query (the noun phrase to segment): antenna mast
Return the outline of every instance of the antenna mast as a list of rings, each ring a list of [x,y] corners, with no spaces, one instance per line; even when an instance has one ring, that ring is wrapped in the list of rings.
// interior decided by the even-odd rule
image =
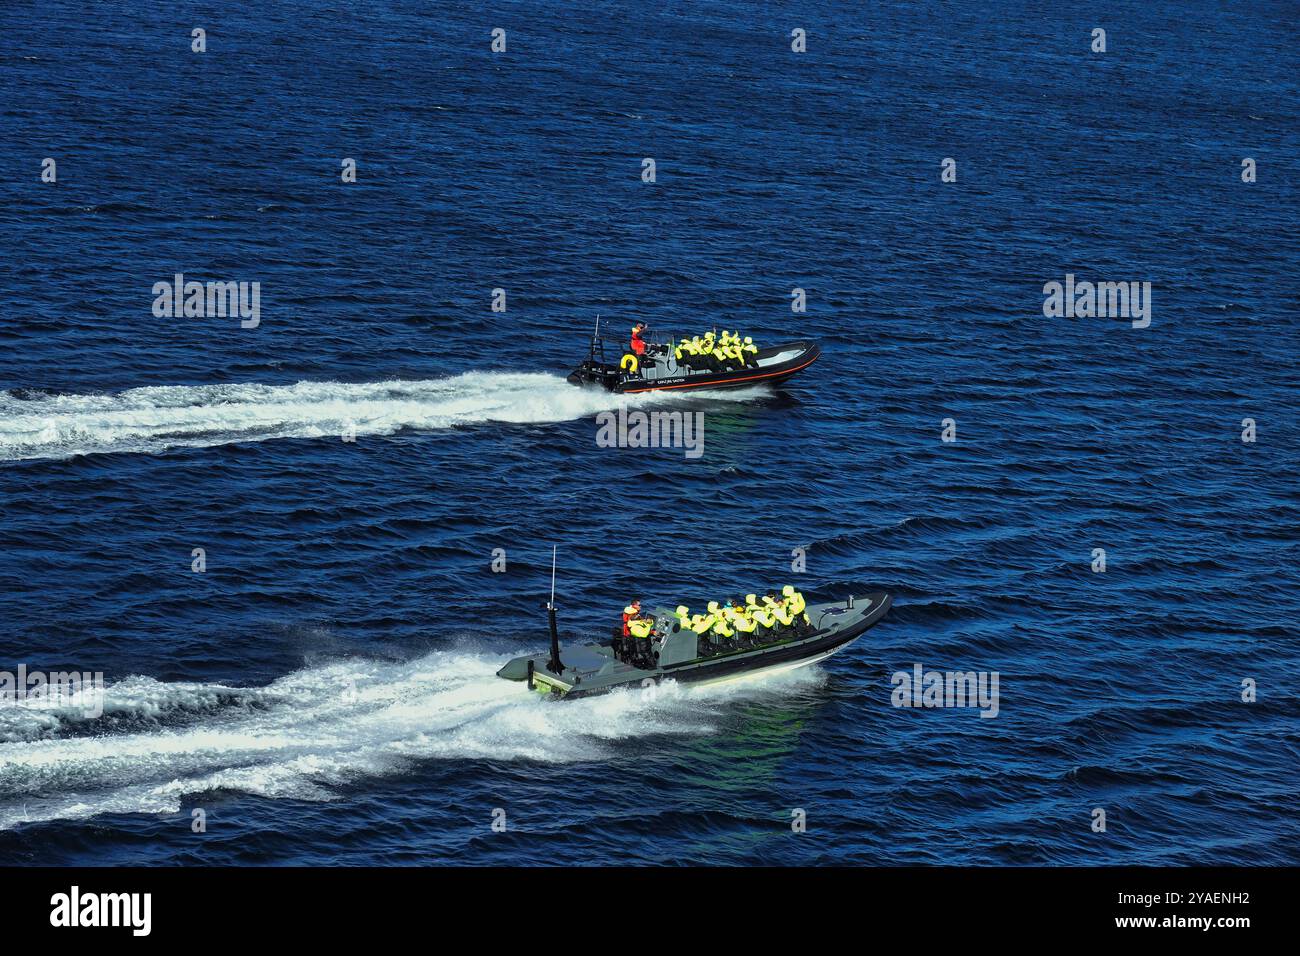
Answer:
[[[550,645],[551,655],[547,667],[554,674],[559,675],[563,673],[564,667],[560,659],[557,625],[556,620],[555,593],[556,561],[556,546],[553,545],[552,579],[551,598],[547,605],[550,636]]]

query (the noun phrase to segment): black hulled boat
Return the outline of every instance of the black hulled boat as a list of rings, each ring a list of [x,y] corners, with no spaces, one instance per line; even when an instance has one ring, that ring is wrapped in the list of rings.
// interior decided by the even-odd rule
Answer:
[[[587,359],[567,377],[575,385],[600,386],[611,392],[628,394],[665,390],[713,390],[765,384],[779,384],[813,363],[821,355],[817,342],[802,340],[765,347],[750,355],[744,365],[692,363],[677,358],[673,339],[657,342],[647,340],[647,355],[639,357],[627,351],[618,362],[608,361],[598,321],[597,332],[593,335]]]

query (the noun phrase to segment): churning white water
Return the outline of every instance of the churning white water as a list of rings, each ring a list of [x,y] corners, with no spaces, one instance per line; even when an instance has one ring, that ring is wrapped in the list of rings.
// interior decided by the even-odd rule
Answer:
[[[59,458],[105,452],[157,452],[176,447],[198,447],[273,439],[387,435],[403,429],[439,429],[485,422],[544,423],[574,420],[626,405],[686,401],[686,396],[645,394],[624,397],[596,389],[574,387],[560,376],[538,373],[472,372],[442,379],[370,383],[302,382],[292,385],[236,384],[144,387],[107,395],[38,395],[26,398],[0,392],[0,460]],[[743,401],[762,393],[756,389],[713,394],[709,397]]]

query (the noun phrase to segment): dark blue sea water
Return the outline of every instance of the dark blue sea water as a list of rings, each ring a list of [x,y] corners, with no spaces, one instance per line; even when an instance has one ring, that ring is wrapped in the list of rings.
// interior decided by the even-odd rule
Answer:
[[[413,2],[141,3],[103,9],[62,1],[8,5],[0,35],[0,230],[0,669],[103,671],[109,685],[102,717],[39,698],[0,703],[0,862],[30,864],[1027,863],[1298,863],[1300,466],[1297,442],[1297,5],[1290,3],[498,3],[487,9]],[[631,593],[668,605],[795,581],[815,600],[886,588],[897,604],[883,624],[826,664],[767,682],[550,704],[492,675],[506,658],[542,647],[551,546],[557,545],[563,638],[602,637]],[[826,354],[786,387],[673,403],[706,414],[705,454],[597,447],[595,415],[617,402],[564,383],[597,316],[667,328],[738,327],[762,342],[815,337]],[[260,281],[260,326],[244,329],[236,318],[155,318],[152,287],[179,272],[200,280]],[[1152,283],[1150,327],[1111,317],[1045,318],[1043,284],[1066,276]],[[914,667],[999,673],[1000,710],[894,708],[891,675]],[[1107,29],[1107,52],[1090,52],[1094,26]],[[341,159],[356,159],[357,182],[340,182]],[[193,27],[207,29],[207,52],[190,51]],[[507,52],[490,52],[492,28],[506,29]],[[807,53],[790,51],[793,28],[807,30]]]

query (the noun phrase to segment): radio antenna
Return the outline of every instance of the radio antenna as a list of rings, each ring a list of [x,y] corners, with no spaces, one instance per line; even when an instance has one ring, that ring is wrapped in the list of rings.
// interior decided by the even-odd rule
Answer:
[[[552,580],[551,599],[547,606],[550,637],[550,657],[547,666],[551,673],[558,675],[562,674],[564,670],[560,655],[556,617],[555,592],[556,546],[553,545]]]

